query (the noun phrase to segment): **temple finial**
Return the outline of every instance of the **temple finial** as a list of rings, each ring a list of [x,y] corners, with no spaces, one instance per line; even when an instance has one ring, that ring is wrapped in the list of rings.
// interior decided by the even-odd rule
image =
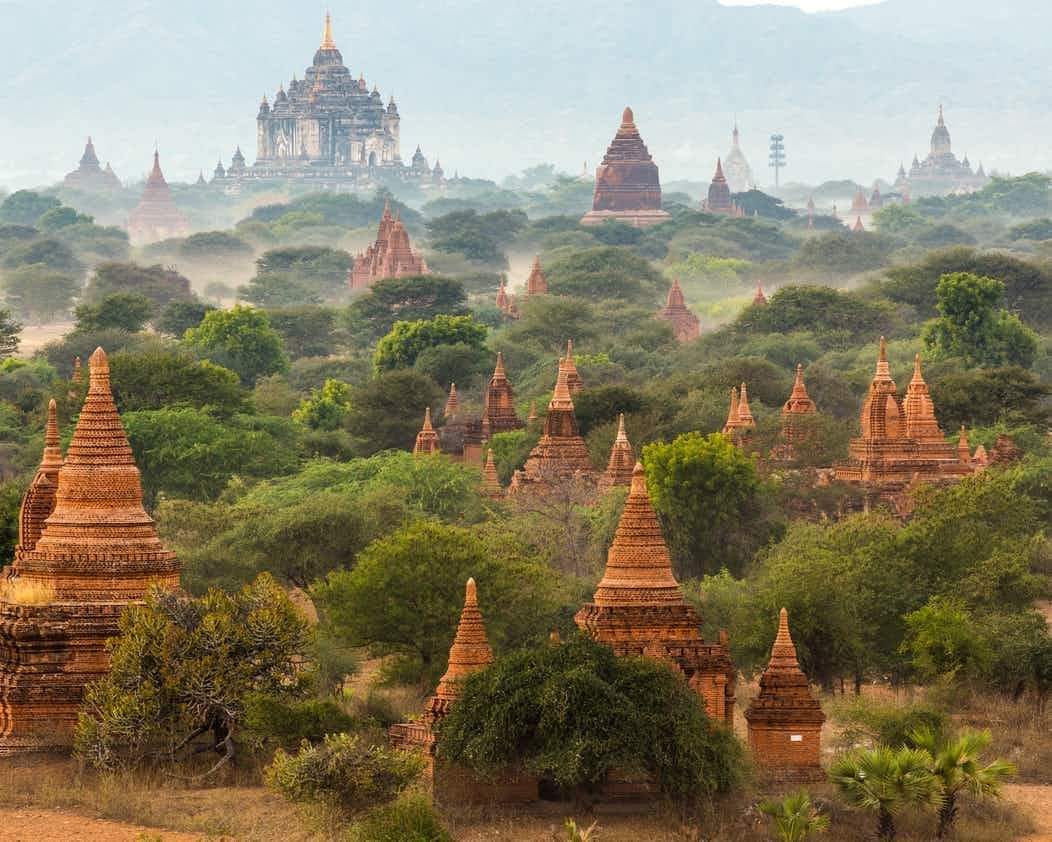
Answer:
[[[332,34],[331,14],[327,10],[325,17],[323,35],[320,47],[322,49],[335,49],[335,45]]]
[[[467,578],[465,589],[465,607],[478,607],[477,594],[477,590],[476,583],[473,577]]]

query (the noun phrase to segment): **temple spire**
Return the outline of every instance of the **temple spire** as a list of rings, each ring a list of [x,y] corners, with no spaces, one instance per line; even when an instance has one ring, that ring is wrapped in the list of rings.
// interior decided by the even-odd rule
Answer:
[[[746,382],[742,382],[739,392],[738,409],[738,417],[740,424],[744,427],[755,427],[755,422],[748,402],[747,387]]]
[[[624,412],[619,414],[617,433],[611,449],[607,467],[598,484],[599,491],[603,492],[613,487],[629,485],[632,479],[636,461],[633,449],[629,441],[625,429]]]
[[[881,336],[879,342],[878,360],[876,364],[874,381],[886,381],[891,380],[890,369],[887,358],[886,340],[884,336]]]
[[[456,416],[459,411],[459,400],[455,382],[452,382],[446,404],[444,410],[444,415],[447,419]]]
[[[458,683],[471,674],[489,665],[494,659],[487,637],[482,615],[479,608],[475,578],[469,578],[466,583],[464,603],[454,640],[449,652],[447,670],[440,680],[430,707],[432,715],[445,713],[448,708],[448,703],[456,699],[459,694]]]
[[[329,50],[337,48],[333,39],[332,30],[331,14],[326,11],[323,34],[320,47],[322,49]]]

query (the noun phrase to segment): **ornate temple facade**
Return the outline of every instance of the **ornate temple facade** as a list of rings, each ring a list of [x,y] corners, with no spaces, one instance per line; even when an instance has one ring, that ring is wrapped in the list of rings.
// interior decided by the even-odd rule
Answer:
[[[743,210],[733,201],[729,185],[723,171],[722,162],[718,159],[714,175],[708,189],[707,197],[702,203],[702,210],[709,213],[739,217],[744,215]]]
[[[143,245],[171,238],[184,237],[189,234],[189,225],[185,217],[175,204],[169,187],[160,168],[158,151],[154,151],[153,167],[147,179],[140,201],[129,215],[126,225],[131,245]]]
[[[902,165],[894,187],[901,192],[905,188],[908,195],[918,196],[973,192],[985,186],[989,181],[981,163],[974,173],[967,157],[960,161],[952,151],[950,134],[944,119],[943,109],[940,104],[936,123],[931,136],[929,154],[921,161],[915,154],[908,175]]]
[[[808,680],[800,668],[795,647],[790,634],[787,611],[783,607],[780,612],[779,624],[769,663],[760,677],[759,691],[744,714],[748,724],[748,740],[756,761],[766,775],[780,782],[820,782],[827,779],[820,763],[821,731],[825,718],[819,703],[810,692]]]
[[[937,421],[927,385],[923,377],[919,353],[915,358],[913,375],[904,396],[900,396],[889,369],[885,339],[881,337],[875,373],[861,412],[861,435],[851,440],[848,459],[835,467],[835,479],[862,485],[868,491],[868,501],[882,501],[892,504],[901,514],[907,511],[910,488],[920,483],[954,481],[977,470],[971,459],[964,459],[955,446],[947,440]]]
[[[698,317],[687,308],[678,279],[674,279],[667,296],[666,305],[657,313],[657,318],[669,323],[677,342],[684,343],[697,339],[700,334],[700,323]]]
[[[736,673],[724,634],[718,643],[705,643],[700,631],[700,619],[694,607],[687,602],[672,571],[671,562],[658,519],[651,503],[642,466],[638,461],[633,470],[629,494],[608,555],[605,571],[591,602],[584,605],[574,617],[578,627],[595,639],[612,647],[618,656],[649,656],[667,662],[682,672],[691,687],[701,698],[710,717],[729,726],[733,723]]]
[[[2,571],[0,594],[0,754],[69,748],[85,688],[110,668],[106,641],[118,634],[118,620],[124,608],[142,599],[151,585],[174,589],[179,586],[180,563],[160,542],[153,521],[143,508],[140,476],[112,397],[107,356],[99,347],[90,358],[89,388],[65,457],[61,454],[54,402],[49,406],[43,461],[22,502],[19,539],[13,563]]]
[[[348,284],[352,290],[365,290],[378,280],[385,278],[430,274],[425,260],[412,248],[407,231],[400,217],[391,215],[389,204],[385,202],[375,241],[355,256],[353,265],[348,274]]]
[[[731,193],[741,193],[755,188],[755,182],[752,170],[739,144],[739,131],[736,122],[732,134],[732,144],[731,148],[723,159],[723,168]]]
[[[592,209],[581,218],[582,225],[598,225],[609,219],[619,221],[638,227],[644,227],[665,221],[670,215],[661,208],[661,189],[658,169],[644,143],[635,124],[632,109],[625,107],[618,130],[595,174],[595,186]]]
[[[64,177],[63,187],[91,193],[104,193],[120,190],[122,186],[120,181],[110,166],[108,161],[104,170],[100,165],[91,137],[89,135],[77,169],[73,170]]]

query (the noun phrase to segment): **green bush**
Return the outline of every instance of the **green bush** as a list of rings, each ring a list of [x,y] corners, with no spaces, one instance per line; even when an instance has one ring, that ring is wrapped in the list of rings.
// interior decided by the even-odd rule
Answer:
[[[401,798],[394,802],[371,810],[364,819],[356,824],[350,833],[350,839],[356,842],[452,842],[453,837],[442,825],[440,819],[426,797],[420,794],[412,794]]]
[[[902,706],[895,704],[880,704],[859,698],[838,717],[848,725],[845,739],[852,742],[864,739],[875,745],[883,745],[893,748],[912,746],[911,733],[924,729],[938,735],[948,734],[950,722],[947,713],[929,704],[915,704]]]
[[[355,719],[330,700],[311,699],[303,700],[285,700],[264,694],[253,694],[246,699],[243,728],[247,737],[258,745],[272,744],[292,748],[304,742],[317,743],[329,734],[350,731],[356,724]]]
[[[319,746],[304,741],[295,755],[279,749],[265,774],[266,783],[290,800],[298,802],[322,802],[339,809],[352,811],[368,805],[391,801],[415,781],[423,769],[425,761],[422,756],[412,752],[365,745],[359,737],[347,734],[327,735]]]

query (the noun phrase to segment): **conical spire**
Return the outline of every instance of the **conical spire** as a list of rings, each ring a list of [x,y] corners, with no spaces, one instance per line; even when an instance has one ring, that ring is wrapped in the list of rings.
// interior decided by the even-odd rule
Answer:
[[[55,399],[49,400],[45,432],[43,456],[40,467],[60,467],[63,461],[57,418],[57,405]]]
[[[752,303],[755,305],[763,305],[768,302],[761,284],[757,284],[757,288]]]
[[[802,364],[797,364],[796,373],[790,397],[785,403],[782,410],[783,417],[792,414],[808,414],[816,412],[816,406],[808,394],[804,380]]]
[[[778,629],[772,649],[772,657],[767,668],[784,669],[800,669],[796,649],[789,630],[787,609],[783,607],[780,611]]]
[[[881,336],[879,342],[878,357],[875,370],[874,382],[886,382],[892,380],[887,357],[886,341],[885,337]]]
[[[568,385],[566,369],[561,366],[556,381],[554,392],[548,406],[549,414],[552,410],[573,411],[574,407]]]
[[[716,169],[712,181],[714,182],[721,183],[726,181],[726,179],[722,169],[722,162],[720,157],[718,157],[717,162]]]
[[[634,470],[635,456],[625,430],[624,413],[619,413],[618,428],[611,450],[606,470],[599,481],[598,487],[601,492],[616,486],[630,485]]]
[[[971,454],[970,445],[965,427],[962,423],[960,430],[959,440],[957,445],[959,460],[966,464],[971,462]]]
[[[530,409],[527,420],[527,423],[531,423],[537,420],[537,416],[536,401],[531,401]]]
[[[760,690],[745,714],[750,730],[750,744],[758,748],[757,731],[764,729],[792,730],[800,726],[818,727],[825,719],[818,701],[811,696],[806,676],[801,671],[795,646],[790,633],[787,610],[783,607],[780,612],[778,629],[769,662],[760,679]],[[812,763],[817,766],[819,757],[817,747],[819,736],[816,732],[811,739],[815,740]],[[785,760],[779,757],[765,765],[777,765]]]
[[[577,395],[583,388],[583,382],[578,372],[573,354],[573,339],[567,339],[566,356],[560,359],[559,367],[560,373],[565,373],[566,383],[568,389],[571,395]]]
[[[448,419],[457,415],[459,411],[459,400],[455,382],[452,382],[450,388],[446,404],[444,410],[444,417]]]
[[[413,450],[413,456],[426,455],[436,453],[440,450],[440,442],[438,434],[433,428],[432,423],[430,406],[426,406],[423,425],[416,438]]]
[[[540,265],[539,254],[534,259],[526,284],[526,296],[530,296],[547,294],[548,290],[548,284]]]
[[[803,368],[802,364],[798,363],[792,391],[792,396],[796,398],[806,398],[807,394],[803,376]]]
[[[63,461],[57,422],[57,402],[53,399],[49,403],[45,430],[43,454],[38,470],[23,499],[20,511],[19,543],[16,551],[18,555],[25,551],[33,549],[38,541],[46,520],[53,510],[56,500],[58,473]]]
[[[674,278],[671,286],[668,292],[666,304],[666,308],[685,308],[685,303],[683,294],[679,283],[678,278]]]
[[[486,667],[493,662],[493,655],[487,637],[483,619],[478,603],[476,584],[472,577],[466,581],[464,603],[454,640],[450,649],[447,669],[440,681],[435,693],[435,699],[448,703],[456,699],[459,693],[458,683],[471,674]]]
[[[650,501],[643,466],[636,461],[631,478],[629,495],[612,544],[608,552],[606,569],[595,593],[594,602],[597,606],[626,604],[680,605],[684,601],[679,585],[672,572],[671,562],[658,519]]]
[[[738,405],[738,418],[740,426],[745,427],[755,427],[755,422],[748,401],[747,387],[744,381],[740,387]]]
[[[738,390],[734,387],[730,388],[730,402],[728,414],[723,430],[724,435],[730,435],[740,426]]]
[[[82,377],[82,366],[80,355],[74,357],[73,370],[71,378],[71,383],[80,384]]]
[[[320,49],[329,50],[336,48],[333,38],[332,29],[331,14],[326,12],[322,39],[321,40]]]
[[[498,351],[493,376],[495,378],[505,378],[506,376],[502,351]]]
[[[482,489],[484,493],[492,495],[499,494],[502,490],[494,460],[492,448],[487,450],[486,461],[484,467],[484,476]]]

